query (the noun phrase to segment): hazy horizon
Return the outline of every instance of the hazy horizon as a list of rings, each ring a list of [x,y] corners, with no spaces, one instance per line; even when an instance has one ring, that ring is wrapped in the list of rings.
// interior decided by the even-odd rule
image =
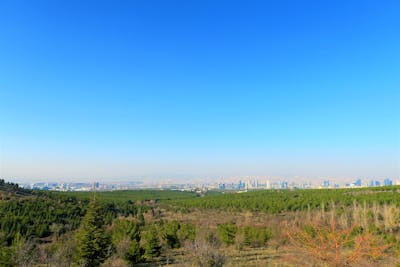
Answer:
[[[190,3],[186,1],[124,1],[116,3],[109,1],[39,1],[5,1],[0,4],[0,32],[2,39],[0,48],[0,178],[37,180],[86,179],[108,182],[118,178],[150,177],[185,179],[197,179],[203,177],[259,176],[319,179],[326,176],[333,179],[358,178],[400,178],[400,4],[395,1],[375,2],[365,1],[353,2],[343,1],[312,3],[289,1],[240,3],[205,1]]]

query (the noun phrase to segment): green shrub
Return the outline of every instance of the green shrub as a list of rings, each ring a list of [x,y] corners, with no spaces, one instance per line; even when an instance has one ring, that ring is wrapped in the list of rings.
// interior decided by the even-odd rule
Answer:
[[[217,229],[218,235],[220,239],[223,243],[227,245],[231,245],[235,243],[235,237],[237,232],[237,228],[235,224],[231,223],[224,223],[226,224],[221,224],[217,226]]]

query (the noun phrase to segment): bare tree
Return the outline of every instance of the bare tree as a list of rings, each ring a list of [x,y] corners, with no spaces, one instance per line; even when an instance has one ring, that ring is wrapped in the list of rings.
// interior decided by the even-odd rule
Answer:
[[[376,262],[387,256],[387,250],[391,245],[384,242],[382,238],[366,231],[358,231],[357,225],[346,228],[339,227],[335,219],[332,215],[328,222],[311,223],[307,225],[300,226],[286,222],[283,224],[284,232],[293,246],[300,250],[301,254],[292,259],[300,261],[304,256],[307,256],[319,265],[332,266],[347,266],[359,263],[363,260],[367,260]]]

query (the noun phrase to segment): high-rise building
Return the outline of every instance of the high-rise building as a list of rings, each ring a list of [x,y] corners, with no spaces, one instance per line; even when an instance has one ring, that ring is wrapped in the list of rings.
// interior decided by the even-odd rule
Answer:
[[[354,183],[355,186],[361,186],[362,184],[362,183],[361,179],[357,179]]]
[[[385,179],[384,182],[384,186],[392,186],[393,183],[392,180],[388,179]]]

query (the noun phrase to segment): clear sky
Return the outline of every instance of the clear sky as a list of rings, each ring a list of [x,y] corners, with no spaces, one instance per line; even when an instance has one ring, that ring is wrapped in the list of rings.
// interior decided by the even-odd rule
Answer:
[[[244,175],[256,175],[317,178],[378,177],[398,178],[400,174],[400,1],[277,1],[154,1],[150,0],[132,1],[31,1],[5,0],[0,2],[0,104],[1,176],[10,179],[63,180],[92,179],[109,182],[116,178],[133,179],[140,177],[188,177]]]

